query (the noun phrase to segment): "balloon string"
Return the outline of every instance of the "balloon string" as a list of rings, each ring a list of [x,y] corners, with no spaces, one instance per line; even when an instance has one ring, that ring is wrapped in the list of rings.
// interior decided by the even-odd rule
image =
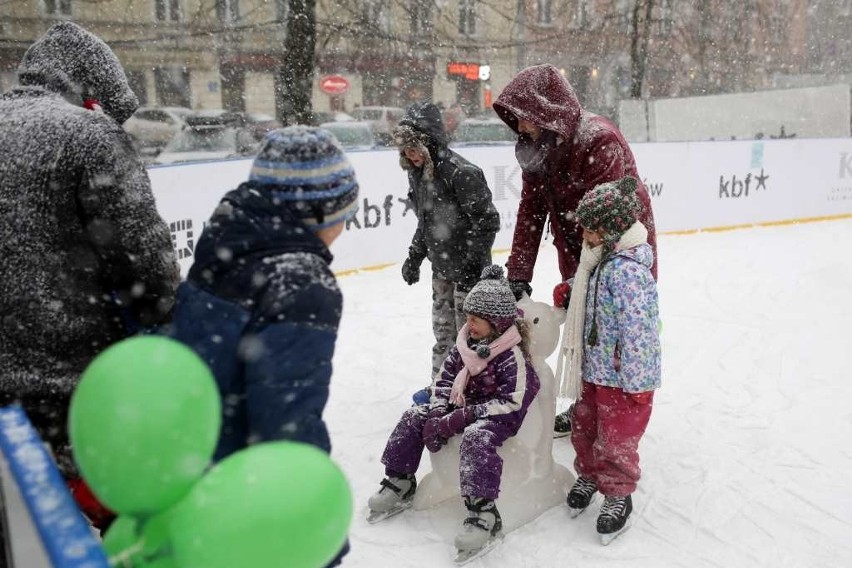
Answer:
[[[114,555],[108,558],[111,567],[118,568],[133,568],[132,557],[135,554],[142,551],[144,542],[144,538],[140,538],[137,542]]]

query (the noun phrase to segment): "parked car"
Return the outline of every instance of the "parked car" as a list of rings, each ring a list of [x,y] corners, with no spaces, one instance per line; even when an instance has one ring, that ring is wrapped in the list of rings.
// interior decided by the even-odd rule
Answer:
[[[319,125],[330,122],[348,122],[357,120],[356,118],[346,112],[338,111],[313,111],[313,119],[312,124]]]
[[[155,152],[163,147],[181,130],[185,123],[185,118],[194,112],[190,109],[183,107],[140,107],[123,125],[126,132],[130,135],[140,152],[145,153]]]
[[[496,145],[505,145],[514,144],[517,140],[517,136],[501,119],[492,117],[483,119],[469,118],[462,121],[456,131],[451,146]]]
[[[153,162],[157,164],[165,164],[194,161],[222,159],[253,155],[256,152],[263,135],[258,133],[250,126],[246,125],[244,117],[238,113],[215,111],[200,111],[187,117],[185,126],[166,146]]]
[[[274,116],[267,114],[250,112],[244,114],[246,125],[260,138],[270,131],[282,127],[282,125]]]
[[[342,121],[338,122],[328,122],[318,125],[323,128],[334,134],[340,143],[342,148],[347,151],[360,150],[370,150],[377,147],[378,143],[370,123],[362,121]]]
[[[350,114],[358,120],[370,122],[379,144],[386,145],[392,144],[391,133],[393,129],[404,116],[404,109],[397,107],[375,106],[365,106],[354,109]]]

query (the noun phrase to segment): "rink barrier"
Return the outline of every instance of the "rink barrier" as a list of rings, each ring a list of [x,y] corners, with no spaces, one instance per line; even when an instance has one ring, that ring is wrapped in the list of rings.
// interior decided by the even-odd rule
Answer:
[[[21,551],[28,552],[22,544],[40,545],[49,560],[51,568],[109,568],[107,557],[75,503],[43,442],[18,404],[0,408],[0,450],[3,463],[3,505],[8,533],[5,547],[12,547],[10,556],[14,567],[36,567],[36,560],[30,556],[20,557]],[[25,507],[15,506],[19,495]]]
[[[783,223],[852,214],[852,138],[822,139],[795,139],[668,143],[637,143],[631,145],[640,173],[652,199],[657,232],[666,235]],[[339,275],[395,264],[404,259],[417,223],[407,195],[407,175],[398,165],[399,154],[394,148],[374,151],[347,153],[360,185],[359,210],[347,223],[345,232],[330,248],[335,257],[332,267]],[[242,159],[153,167],[148,169],[158,208],[170,228],[183,275],[191,264],[195,244],[205,223],[223,195],[247,179],[252,160]],[[501,217],[501,226],[494,243],[495,251],[510,248],[522,183],[513,145],[457,148],[458,152],[482,168]]]
[[[807,223],[823,222],[852,219],[852,214],[842,214],[836,215],[765,222],[748,224],[736,225],[679,231],[670,231],[658,233],[661,235],[671,236],[692,235],[704,232],[725,232],[739,230],[752,229],[758,227],[766,227],[783,226]],[[383,270],[387,268],[400,265],[402,262],[398,262],[341,271],[335,271],[334,274],[338,277],[348,276],[364,272]],[[492,255],[508,254],[511,249],[492,249]],[[542,245],[543,247],[550,246],[549,243]]]

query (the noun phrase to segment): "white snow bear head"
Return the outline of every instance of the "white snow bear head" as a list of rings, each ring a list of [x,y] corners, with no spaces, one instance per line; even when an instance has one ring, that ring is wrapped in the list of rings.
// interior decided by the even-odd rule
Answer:
[[[566,310],[554,307],[546,303],[533,301],[525,293],[518,303],[518,308],[523,311],[523,318],[528,324],[530,335],[530,355],[533,360],[544,360],[556,350],[560,336],[560,328],[566,317]]]

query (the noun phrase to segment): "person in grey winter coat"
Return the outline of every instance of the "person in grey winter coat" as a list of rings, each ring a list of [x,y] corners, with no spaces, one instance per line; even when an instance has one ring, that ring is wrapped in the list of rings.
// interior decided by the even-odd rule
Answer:
[[[19,85],[0,97],[0,312],[0,404],[20,402],[42,437],[51,444],[62,474],[71,479],[77,474],[70,455],[66,422],[70,397],[84,369],[99,352],[130,334],[129,326],[152,326],[163,322],[170,313],[180,276],[168,227],[157,212],[148,177],[121,125],[139,106],[117,57],[103,41],[70,21],[54,25],[26,51],[17,72]]]
[[[409,173],[409,199],[419,220],[401,271],[405,282],[411,285],[419,281],[421,262],[427,258],[431,261],[433,298],[432,313],[433,330],[436,342],[432,354],[432,375],[437,374],[465,319],[462,308],[466,294],[477,281],[483,268],[491,263],[491,249],[500,225],[499,214],[494,206],[491,193],[481,169],[448,148],[448,137],[445,131],[440,110],[435,104],[426,102],[411,105],[393,133],[394,143],[399,147],[401,167]]]

